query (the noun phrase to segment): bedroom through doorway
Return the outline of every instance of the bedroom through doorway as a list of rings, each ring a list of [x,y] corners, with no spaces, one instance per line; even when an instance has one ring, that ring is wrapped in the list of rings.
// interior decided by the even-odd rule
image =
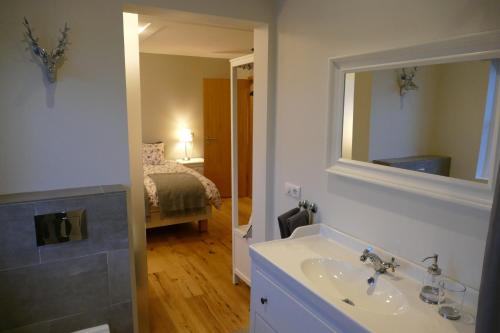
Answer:
[[[142,164],[144,179],[144,199],[147,234],[147,255],[150,332],[182,332],[186,331],[221,332],[233,332],[247,327],[249,310],[249,286],[234,278],[233,205],[232,159],[234,151],[231,127],[233,120],[232,114],[231,65],[229,60],[253,53],[253,27],[245,23],[219,24],[212,20],[204,21],[197,16],[183,15],[161,12],[154,14],[150,12],[146,15],[138,14],[142,141]],[[251,219],[252,207],[253,139],[253,64],[237,68],[237,148],[237,223],[247,225]]]

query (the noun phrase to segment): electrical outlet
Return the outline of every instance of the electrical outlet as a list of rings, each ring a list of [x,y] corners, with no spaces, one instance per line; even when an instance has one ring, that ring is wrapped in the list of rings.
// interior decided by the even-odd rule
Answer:
[[[285,193],[289,196],[298,199],[300,199],[301,191],[301,187],[297,185],[287,182],[285,184]]]

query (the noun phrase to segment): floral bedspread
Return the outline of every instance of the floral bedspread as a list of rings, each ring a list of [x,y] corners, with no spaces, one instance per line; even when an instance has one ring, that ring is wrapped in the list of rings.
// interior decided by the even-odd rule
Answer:
[[[215,184],[210,180],[194,170],[174,161],[167,160],[159,164],[143,164],[144,178],[144,183],[149,199],[153,206],[158,207],[159,203],[158,195],[156,186],[153,181],[149,176],[150,174],[169,173],[186,173],[194,176],[200,181],[204,188],[209,203],[219,209],[221,205],[221,200],[220,193]]]

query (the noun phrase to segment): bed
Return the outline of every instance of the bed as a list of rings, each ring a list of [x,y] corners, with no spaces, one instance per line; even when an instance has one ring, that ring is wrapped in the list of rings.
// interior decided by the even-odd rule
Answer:
[[[208,227],[208,220],[212,212],[212,207],[219,209],[221,205],[220,193],[213,182],[196,171],[174,161],[163,159],[162,145],[157,157],[152,159],[149,147],[161,144],[144,144],[143,150],[144,193],[146,210],[146,229],[191,222],[198,222],[200,232],[206,231]]]

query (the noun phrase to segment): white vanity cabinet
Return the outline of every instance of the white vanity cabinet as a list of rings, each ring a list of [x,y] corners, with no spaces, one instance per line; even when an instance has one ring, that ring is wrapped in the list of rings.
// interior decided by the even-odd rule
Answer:
[[[252,274],[251,307],[251,333],[302,333],[306,332],[317,333],[339,333],[331,328],[309,310],[297,299],[282,288],[277,285],[275,281],[258,268],[254,267]]]
[[[421,301],[419,295],[424,269],[400,257],[395,258],[400,265],[394,273],[381,274],[373,285],[367,285],[367,277],[373,276],[374,270],[372,263],[361,262],[359,254],[370,245],[322,224],[314,224],[296,229],[290,238],[252,244],[250,248],[250,256],[252,260],[251,321],[251,333],[410,333],[474,333],[474,324],[467,320],[450,321],[440,316],[435,306]],[[471,314],[470,301],[477,299],[477,291],[470,290],[472,294],[466,298],[466,310]],[[390,258],[395,256],[379,248],[373,248],[382,258]]]

